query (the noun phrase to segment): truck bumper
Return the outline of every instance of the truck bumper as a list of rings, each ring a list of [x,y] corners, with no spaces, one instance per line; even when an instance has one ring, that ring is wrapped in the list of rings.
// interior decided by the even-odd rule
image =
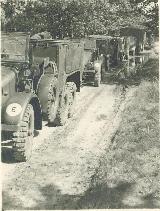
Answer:
[[[1,124],[1,131],[17,131],[19,127],[18,125],[13,125]]]

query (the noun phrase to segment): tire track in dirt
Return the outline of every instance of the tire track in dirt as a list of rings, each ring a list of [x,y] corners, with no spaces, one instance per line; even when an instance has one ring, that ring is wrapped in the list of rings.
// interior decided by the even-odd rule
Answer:
[[[111,119],[114,115],[114,105],[117,98],[114,94],[115,86],[102,85],[100,88],[86,87],[82,92],[77,99],[76,113],[72,119],[63,127],[53,129],[52,134],[45,138],[44,139],[44,143],[34,150],[33,155],[30,161],[25,163],[17,164],[13,172],[8,175],[8,180],[6,180],[3,186],[4,194],[4,206],[8,209],[37,208],[40,203],[42,207],[46,208],[46,204],[51,203],[46,200],[47,195],[42,192],[47,187],[52,187],[53,191],[51,192],[49,197],[53,198],[51,207],[54,207],[57,202],[58,198],[56,195],[58,190],[58,195],[72,195],[83,194],[89,187],[90,181],[98,163],[99,158],[104,151],[105,141],[103,138],[104,133],[106,133],[107,128]],[[5,204],[5,201],[8,202],[10,197],[12,203]]]
[[[53,135],[51,136],[57,135],[55,136],[61,135],[62,132],[68,129],[65,128],[69,126],[67,125],[70,125],[70,122],[79,118],[81,114],[85,111],[93,100],[99,95],[102,90],[102,88],[97,89],[94,87],[83,87],[80,93],[77,93],[77,97],[78,99],[76,100],[77,104],[76,106],[75,113],[72,119],[69,119],[66,125],[62,127],[48,127],[46,121],[43,121],[43,128],[41,131],[37,131],[36,137],[34,137],[33,144],[33,148],[34,152],[38,147],[38,151],[42,144],[43,145],[44,145],[45,139],[46,141],[51,134]],[[22,165],[18,163],[9,163],[9,165],[7,161],[7,163],[2,163],[3,173],[3,180],[5,180],[8,178],[6,177],[11,178],[9,174],[14,172],[17,166]],[[7,153],[10,153],[9,150],[6,150],[5,155],[5,157],[7,157]],[[43,149],[44,146],[42,146]],[[82,108],[83,106],[83,110]]]

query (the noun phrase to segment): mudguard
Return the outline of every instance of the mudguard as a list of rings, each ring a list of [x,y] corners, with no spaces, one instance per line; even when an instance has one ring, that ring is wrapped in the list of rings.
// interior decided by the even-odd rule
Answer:
[[[2,123],[8,125],[18,125],[21,121],[22,119],[26,108],[29,103],[33,106],[35,118],[35,129],[42,129],[42,121],[41,108],[38,97],[34,94],[32,93],[28,93],[20,92],[22,93],[17,93],[8,100],[5,104],[2,109]]]

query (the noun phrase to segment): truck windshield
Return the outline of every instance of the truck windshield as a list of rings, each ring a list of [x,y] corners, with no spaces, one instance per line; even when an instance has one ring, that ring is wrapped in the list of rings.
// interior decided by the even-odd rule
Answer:
[[[6,60],[23,61],[25,60],[25,56],[26,42],[26,35],[25,35],[21,33],[16,33],[12,32],[14,33],[2,33],[1,36],[1,61]]]

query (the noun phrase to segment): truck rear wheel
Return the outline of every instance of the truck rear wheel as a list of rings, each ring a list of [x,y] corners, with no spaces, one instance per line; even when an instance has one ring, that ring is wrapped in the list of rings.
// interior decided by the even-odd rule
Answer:
[[[48,121],[49,123],[53,123],[56,117],[56,115],[58,107],[59,102],[58,98],[57,85],[57,80],[55,77],[54,80],[51,81],[49,89],[48,98],[47,111]]]
[[[65,88],[65,92],[63,96],[60,97],[60,101],[58,110],[57,111],[57,115],[54,123],[55,123],[56,126],[63,126],[66,122],[68,118],[69,102],[69,94],[67,86]]]
[[[73,116],[74,112],[75,103],[76,99],[76,84],[73,82],[68,82],[67,84],[69,91],[69,105],[68,118],[71,118]]]
[[[14,132],[13,135],[13,155],[15,160],[19,162],[22,162],[28,160],[31,156],[32,150],[32,146],[34,131],[34,112],[33,108],[31,104],[28,104],[27,108],[26,109],[22,120],[19,127],[18,131]]]

